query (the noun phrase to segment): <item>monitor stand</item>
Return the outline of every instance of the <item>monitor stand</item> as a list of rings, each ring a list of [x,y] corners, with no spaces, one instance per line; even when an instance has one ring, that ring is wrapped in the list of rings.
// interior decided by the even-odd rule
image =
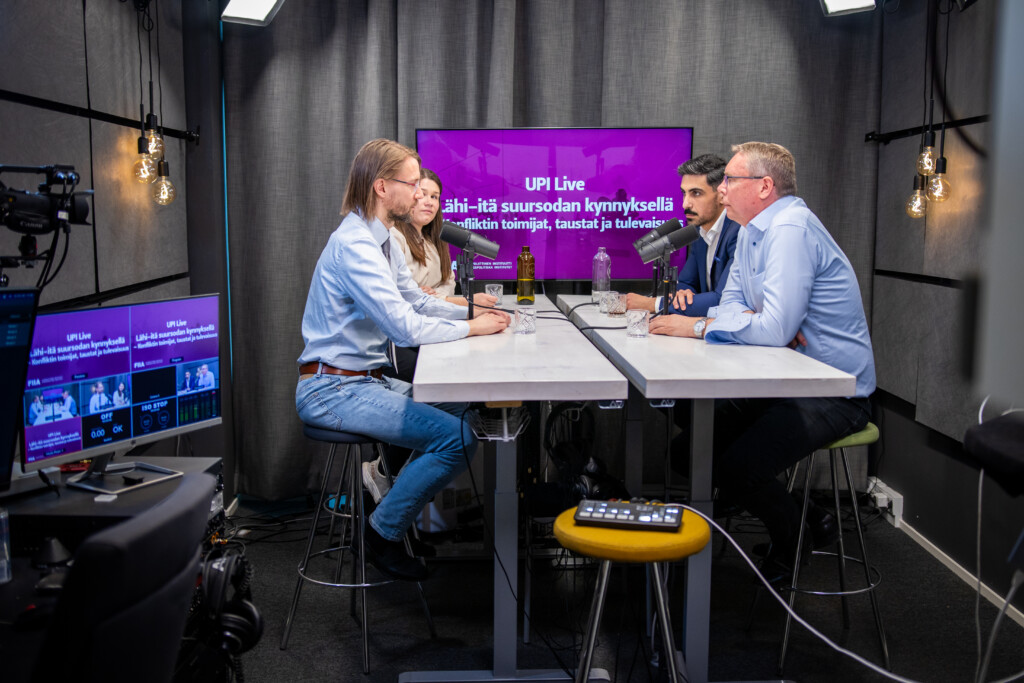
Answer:
[[[131,461],[111,464],[112,458],[119,455],[124,456],[131,448],[125,448],[93,458],[89,469],[85,472],[71,477],[66,481],[67,485],[103,494],[115,495],[181,477],[183,472],[138,461]]]

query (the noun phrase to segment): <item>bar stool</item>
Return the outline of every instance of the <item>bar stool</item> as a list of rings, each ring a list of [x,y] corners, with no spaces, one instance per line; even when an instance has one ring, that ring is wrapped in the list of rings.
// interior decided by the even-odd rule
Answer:
[[[592,603],[583,650],[575,679],[576,683],[584,683],[588,680],[612,562],[649,563],[654,579],[655,596],[660,628],[667,652],[665,658],[669,666],[670,680],[675,683],[684,680],[677,669],[671,632],[668,597],[665,593],[662,573],[659,563],[677,561],[698,553],[706,546],[710,538],[710,529],[704,519],[684,509],[681,527],[676,532],[627,530],[577,525],[574,518],[576,507],[559,514],[554,523],[554,534],[561,545],[571,551],[600,560],[599,572]]]
[[[331,444],[304,555],[298,566],[298,575],[293,600],[286,619],[280,649],[286,649],[302,588],[306,581],[322,586],[351,589],[350,613],[355,618],[355,595],[360,594],[361,615],[358,620],[362,638],[363,674],[369,673],[369,666],[366,589],[391,584],[395,579],[368,580],[366,570],[363,526],[366,522],[363,501],[361,444],[373,445],[376,456],[380,459],[386,475],[391,480],[381,442],[364,435],[317,428],[305,425],[303,429],[305,436],[313,440]],[[309,566],[311,558],[328,556],[336,552],[337,558],[332,580],[324,577],[327,572],[312,572]],[[328,487],[336,453],[339,443],[346,446],[339,483],[336,492],[329,494]],[[325,513],[331,517],[324,549],[313,552],[321,516]],[[420,583],[416,582],[418,591],[432,638],[436,637],[436,630]],[[351,578],[347,583],[341,580],[346,554],[351,556]],[[335,521],[339,523],[338,540],[334,545]],[[405,538],[406,551],[412,554],[408,538]]]
[[[836,552],[813,551],[813,555],[829,555],[837,558],[840,587],[839,591],[818,591],[799,587],[800,561],[795,561],[789,592],[789,607],[793,607],[797,593],[841,597],[844,630],[850,628],[848,596],[865,593],[869,594],[886,670],[890,668],[890,662],[886,639],[875,590],[881,579],[880,574],[869,562],[850,469],[846,452],[847,448],[875,443],[880,436],[876,426],[869,422],[864,429],[841,439],[825,447],[828,451],[835,513],[840,529]],[[846,556],[843,542],[842,521],[837,470],[837,454],[841,461],[847,483],[861,558]],[[806,460],[801,525],[797,543],[796,557],[800,559],[805,539],[805,528],[809,506],[810,484],[814,458],[813,452]],[[860,588],[847,588],[846,561],[862,564],[866,584]],[[778,675],[782,675],[788,644],[792,620],[788,611],[778,664]],[[790,480],[795,479],[795,469]]]

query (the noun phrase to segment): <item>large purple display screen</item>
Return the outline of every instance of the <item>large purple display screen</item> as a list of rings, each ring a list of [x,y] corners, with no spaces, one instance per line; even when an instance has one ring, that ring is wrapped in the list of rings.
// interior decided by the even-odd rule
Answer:
[[[24,397],[24,460],[28,464],[220,417],[218,320],[219,308],[217,295],[44,315],[37,317],[30,353]]]
[[[677,167],[692,156],[692,128],[658,128],[654,129],[597,129],[417,130],[417,149],[424,167],[434,170],[441,177],[443,217],[498,243],[501,247],[497,260],[475,259],[473,276],[484,279],[516,279],[516,260],[523,246],[529,246],[536,260],[536,279],[591,279],[593,257],[599,246],[605,246],[612,259],[613,279],[640,279],[650,277],[652,266],[643,264],[631,243],[668,219],[683,217]],[[685,252],[674,255],[680,266]]]

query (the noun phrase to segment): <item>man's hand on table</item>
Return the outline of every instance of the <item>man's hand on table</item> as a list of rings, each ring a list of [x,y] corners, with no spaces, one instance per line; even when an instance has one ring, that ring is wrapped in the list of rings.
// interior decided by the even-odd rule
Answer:
[[[510,316],[502,311],[483,309],[474,309],[474,318],[468,321],[470,329],[468,336],[474,336],[485,335],[503,332],[507,328],[510,323]]]
[[[702,318],[679,315],[658,316],[651,319],[649,325],[649,333],[654,334],[694,338],[696,336],[693,331],[694,323]],[[710,324],[713,319],[709,318],[706,323]]]
[[[634,293],[627,293],[627,309],[638,310],[646,310],[653,313],[655,310],[656,298],[648,297]]]

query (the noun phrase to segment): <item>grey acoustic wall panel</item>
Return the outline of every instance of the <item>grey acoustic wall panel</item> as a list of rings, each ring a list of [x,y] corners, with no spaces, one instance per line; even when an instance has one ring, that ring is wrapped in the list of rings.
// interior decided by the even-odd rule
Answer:
[[[926,87],[924,49],[926,13],[926,3],[922,2],[902,3],[898,11],[885,14],[882,33],[883,67],[881,74],[883,96],[880,109],[880,131],[897,130],[921,125],[925,108],[923,92]]]
[[[109,300],[106,305],[120,305],[131,304],[175,298],[180,298],[190,296],[190,285],[188,277],[174,281],[125,296]]]
[[[98,275],[101,291],[187,271],[186,207],[183,166],[183,141],[166,139],[166,154],[178,194],[177,199],[168,206],[156,205],[151,196],[152,185],[138,184],[130,171],[137,156],[135,149],[137,135],[134,130],[95,121],[93,149],[96,181],[96,232]]]
[[[59,114],[21,105],[0,101],[0,119],[3,123],[3,133],[0,137],[0,164],[39,166],[58,164],[72,164],[81,177],[78,189],[91,188],[89,144],[89,125],[86,119]],[[44,289],[41,300],[45,304],[94,292],[93,238],[91,225],[72,225],[67,259],[54,281]],[[39,174],[18,174],[4,173],[0,179],[11,188],[34,192],[46,176]],[[11,286],[34,286],[39,276],[38,269],[19,268],[4,271],[9,275]],[[4,227],[0,227],[0,255],[18,254],[18,243],[21,236]],[[38,236],[37,243],[40,251],[50,247],[50,236]],[[93,223],[94,213],[90,200],[89,224]],[[60,245],[63,250],[63,236]]]
[[[967,148],[956,134],[946,132],[945,155],[948,160],[948,178],[954,194],[949,200],[941,203],[928,202],[927,227],[924,245],[924,261],[922,274],[960,280],[981,268],[981,246],[987,209],[986,205],[985,162]],[[972,136],[983,141],[987,139],[988,124],[970,126]]]
[[[35,97],[53,100],[82,107],[86,106],[86,74],[82,3],[78,0],[4,0],[0,14],[0,79],[0,88]]]
[[[927,224],[925,219],[912,219],[905,213],[905,204],[913,190],[913,179],[916,174],[915,166],[919,144],[916,138],[895,141],[881,147],[879,151],[877,207],[876,217],[875,268],[906,273],[920,273],[924,265],[924,252]]]
[[[918,362],[920,347],[921,326],[930,324],[922,307],[923,297],[920,284],[894,278],[878,276],[875,280],[872,336],[878,388],[893,394],[911,403],[916,403],[918,392]]]
[[[135,10],[132,3],[112,2],[94,2],[87,5],[86,20],[89,54],[90,93],[93,109],[133,119],[139,118],[140,87],[139,80],[139,45]],[[144,29],[141,33],[142,67],[142,100],[149,113],[149,80],[153,81],[155,113],[159,114],[162,106],[161,125],[185,130],[183,93],[184,87],[181,47],[181,4],[174,2],[155,2],[149,7],[155,28],[148,34]],[[159,42],[156,22],[159,12]],[[150,53],[152,57],[152,76],[150,70]]]
[[[963,373],[962,357],[964,328],[963,291],[954,288],[926,285],[920,285],[924,297],[922,311],[926,317],[917,327],[920,338],[916,419],[920,423],[957,440],[962,440],[966,428],[975,422],[980,401],[973,393]]]

